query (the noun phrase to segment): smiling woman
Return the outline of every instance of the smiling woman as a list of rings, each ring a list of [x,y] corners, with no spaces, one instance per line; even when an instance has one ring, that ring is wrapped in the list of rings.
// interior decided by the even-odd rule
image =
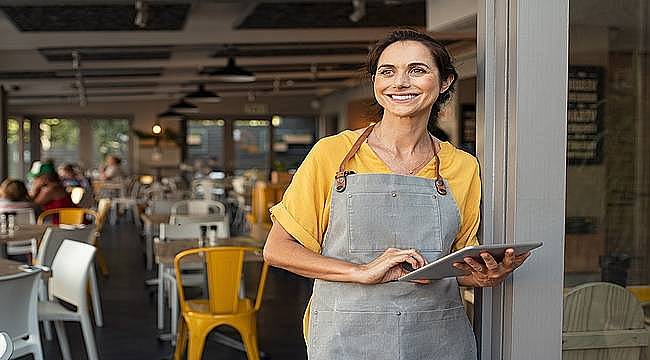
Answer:
[[[428,125],[435,125],[441,107],[450,98],[457,75],[446,48],[425,34],[410,30],[398,30],[388,35],[369,54],[367,68],[373,82],[375,98],[380,108],[381,120],[364,129],[343,132],[319,141],[297,171],[281,202],[270,210],[274,222],[263,253],[270,264],[316,279],[310,306],[305,318],[305,330],[309,359],[431,359],[464,360],[476,359],[476,343],[460,299],[458,285],[482,287],[498,284],[525,260],[526,255],[515,257],[511,251],[500,264],[487,254],[481,264],[470,259],[456,265],[468,274],[457,278],[411,283],[393,282],[408,271],[405,263],[416,269],[453,251],[478,243],[476,237],[479,222],[480,182],[476,158],[436,138],[427,131]]]

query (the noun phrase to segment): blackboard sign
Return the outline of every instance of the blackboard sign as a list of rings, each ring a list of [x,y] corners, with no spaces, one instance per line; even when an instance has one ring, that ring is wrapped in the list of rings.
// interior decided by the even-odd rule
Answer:
[[[603,157],[603,107],[602,103],[603,91],[604,71],[602,67],[586,66],[570,66],[568,76],[568,101],[567,124],[567,162],[572,165],[583,164],[601,164]]]
[[[460,137],[461,138],[460,145],[461,149],[462,149],[473,155],[477,154],[476,153],[476,108],[475,104],[460,104],[460,121],[461,126]]]

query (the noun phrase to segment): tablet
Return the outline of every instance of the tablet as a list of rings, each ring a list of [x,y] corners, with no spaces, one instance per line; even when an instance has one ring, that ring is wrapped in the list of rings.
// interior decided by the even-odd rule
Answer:
[[[461,270],[453,267],[453,263],[458,262],[464,262],[464,257],[472,257],[483,263],[480,254],[487,252],[491,254],[497,262],[501,262],[504,257],[506,249],[513,248],[517,256],[542,246],[542,242],[535,242],[533,243],[505,244],[482,245],[467,247],[452,253],[407,274],[399,278],[398,281],[406,281],[426,279],[432,280],[460,276],[466,274]]]

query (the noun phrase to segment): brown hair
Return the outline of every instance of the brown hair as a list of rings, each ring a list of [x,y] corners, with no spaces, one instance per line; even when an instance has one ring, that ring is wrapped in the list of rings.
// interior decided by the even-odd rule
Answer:
[[[15,202],[21,202],[30,201],[27,189],[25,185],[22,181],[14,179],[5,179],[0,186],[0,192],[3,197],[10,201]]]
[[[447,91],[441,93],[432,107],[431,112],[429,117],[428,128],[430,132],[435,129],[439,114],[442,107],[450,99],[452,94],[455,90],[455,84],[458,78],[458,74],[452,63],[452,59],[445,46],[426,34],[412,29],[399,29],[392,32],[382,39],[378,41],[368,54],[366,65],[366,73],[374,80],[374,76],[377,70],[379,59],[384,50],[393,43],[404,41],[416,41],[426,46],[430,51],[432,57],[438,69],[441,83],[451,76],[453,76],[453,80]],[[383,115],[383,109],[375,100],[372,104],[378,107],[378,115]]]

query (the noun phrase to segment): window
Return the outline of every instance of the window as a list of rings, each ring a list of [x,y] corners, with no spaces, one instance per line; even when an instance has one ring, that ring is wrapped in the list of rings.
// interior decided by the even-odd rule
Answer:
[[[289,116],[283,117],[275,115],[272,119],[272,123],[274,127],[274,142],[273,146],[274,154],[273,170],[284,171],[290,169],[296,169],[303,161],[314,144],[316,137],[316,119],[312,117],[303,117]]]
[[[125,119],[93,119],[91,122],[91,127],[93,143],[93,154],[92,165],[96,167],[103,163],[106,156],[111,155],[119,157],[122,161],[122,168],[128,168],[129,142],[129,121]]]
[[[225,120],[221,119],[216,119],[212,120],[206,119],[201,120],[187,120],[187,126],[186,149],[186,159],[191,163],[198,161],[216,161],[219,167],[224,167],[224,132]]]
[[[41,159],[52,159],[58,164],[68,162],[77,163],[80,161],[79,150],[80,128],[78,120],[59,118],[43,118],[40,123]]]
[[[268,171],[269,169],[268,158],[269,146],[269,129],[270,121],[266,120],[235,120],[233,130],[233,138],[235,154],[235,161],[234,166],[235,170],[257,169]]]
[[[26,119],[8,118],[8,154],[9,176],[13,178],[23,178],[28,170],[31,162],[30,145],[30,120]]]

